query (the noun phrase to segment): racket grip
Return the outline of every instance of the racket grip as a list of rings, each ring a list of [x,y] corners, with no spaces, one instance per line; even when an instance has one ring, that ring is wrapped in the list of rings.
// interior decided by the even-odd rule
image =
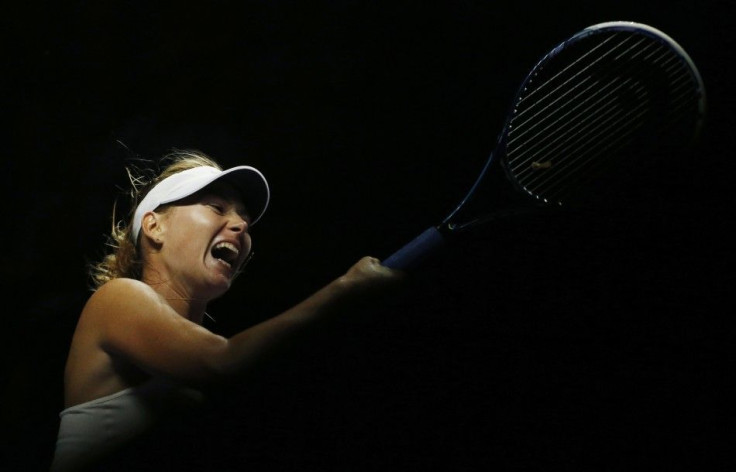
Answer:
[[[443,245],[445,238],[436,227],[430,227],[410,242],[383,261],[381,265],[394,269],[401,269],[406,270],[414,268],[426,258],[437,250]]]

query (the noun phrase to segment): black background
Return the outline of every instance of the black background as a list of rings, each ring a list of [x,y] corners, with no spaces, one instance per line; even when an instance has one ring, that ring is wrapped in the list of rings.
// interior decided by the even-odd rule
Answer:
[[[414,275],[400,294],[349,314],[246,379],[213,391],[204,415],[166,430],[137,455],[137,468],[154,464],[188,470],[569,470],[631,470],[648,467],[724,470],[734,466],[733,396],[726,387],[734,369],[730,318],[732,198],[729,170],[733,156],[733,1],[656,1],[632,2],[499,3],[486,1],[396,2],[325,1],[217,2],[155,7],[146,2],[91,2],[27,3],[6,13],[3,176],[4,204],[2,279],[6,302],[3,336],[3,428],[10,433],[2,449],[10,470],[45,470],[52,452],[62,403],[62,369],[76,318],[88,294],[85,264],[99,257],[118,188],[126,184],[124,165],[131,156],[155,159],[173,148],[199,148],[228,166],[250,163],[268,176],[273,198],[267,216],[252,230],[256,255],[248,271],[225,297],[212,304],[210,329],[228,335],[283,311],[346,270],[361,255],[386,256],[445,215],[465,191],[489,153],[519,81],[544,52],[579,29],[602,21],[627,20],[647,23],[668,33],[690,53],[703,75],[709,99],[708,121],[699,149],[652,184],[658,198],[627,211],[504,220],[445,250]]]

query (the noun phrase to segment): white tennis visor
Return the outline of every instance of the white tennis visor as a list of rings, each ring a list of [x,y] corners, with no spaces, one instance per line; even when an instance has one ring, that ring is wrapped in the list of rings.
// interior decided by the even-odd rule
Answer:
[[[207,186],[217,181],[227,182],[234,186],[241,194],[245,205],[251,217],[251,225],[256,223],[264,213],[270,200],[270,191],[267,181],[261,172],[251,166],[238,166],[222,171],[212,166],[200,166],[177,173],[166,178],[153,187],[139,204],[134,214],[131,236],[136,243],[140,232],[143,217],[148,211],[153,211],[161,205],[171,203],[192,195]]]

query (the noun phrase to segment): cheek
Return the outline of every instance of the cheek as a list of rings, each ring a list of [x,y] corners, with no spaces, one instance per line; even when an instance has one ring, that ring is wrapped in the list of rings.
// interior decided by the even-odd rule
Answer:
[[[251,252],[253,247],[253,243],[250,234],[246,233],[245,232],[244,239],[244,243],[248,252]]]
[[[171,248],[181,252],[182,257],[191,253],[196,254],[200,253],[202,248],[207,247],[213,223],[212,218],[203,212],[193,211],[186,211],[177,208],[178,211],[171,214],[169,218],[167,232],[168,232],[167,239]]]

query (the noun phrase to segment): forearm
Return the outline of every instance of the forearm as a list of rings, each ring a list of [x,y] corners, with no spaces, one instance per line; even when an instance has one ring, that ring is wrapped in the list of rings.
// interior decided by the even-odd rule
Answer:
[[[376,258],[364,257],[355,264],[342,276],[336,279],[297,305],[281,314],[252,327],[228,339],[212,359],[214,370],[224,377],[242,373],[260,365],[264,360],[278,351],[293,344],[296,339],[338,314],[349,312],[359,303],[372,302],[403,278],[403,273],[386,268]]]
[[[356,300],[356,293],[349,278],[343,276],[330,283],[300,303],[279,315],[258,324],[230,338],[220,360],[220,366],[224,375],[229,376],[246,371],[258,366],[270,356],[291,344],[317,326],[325,322],[335,315],[348,309],[351,302]]]

